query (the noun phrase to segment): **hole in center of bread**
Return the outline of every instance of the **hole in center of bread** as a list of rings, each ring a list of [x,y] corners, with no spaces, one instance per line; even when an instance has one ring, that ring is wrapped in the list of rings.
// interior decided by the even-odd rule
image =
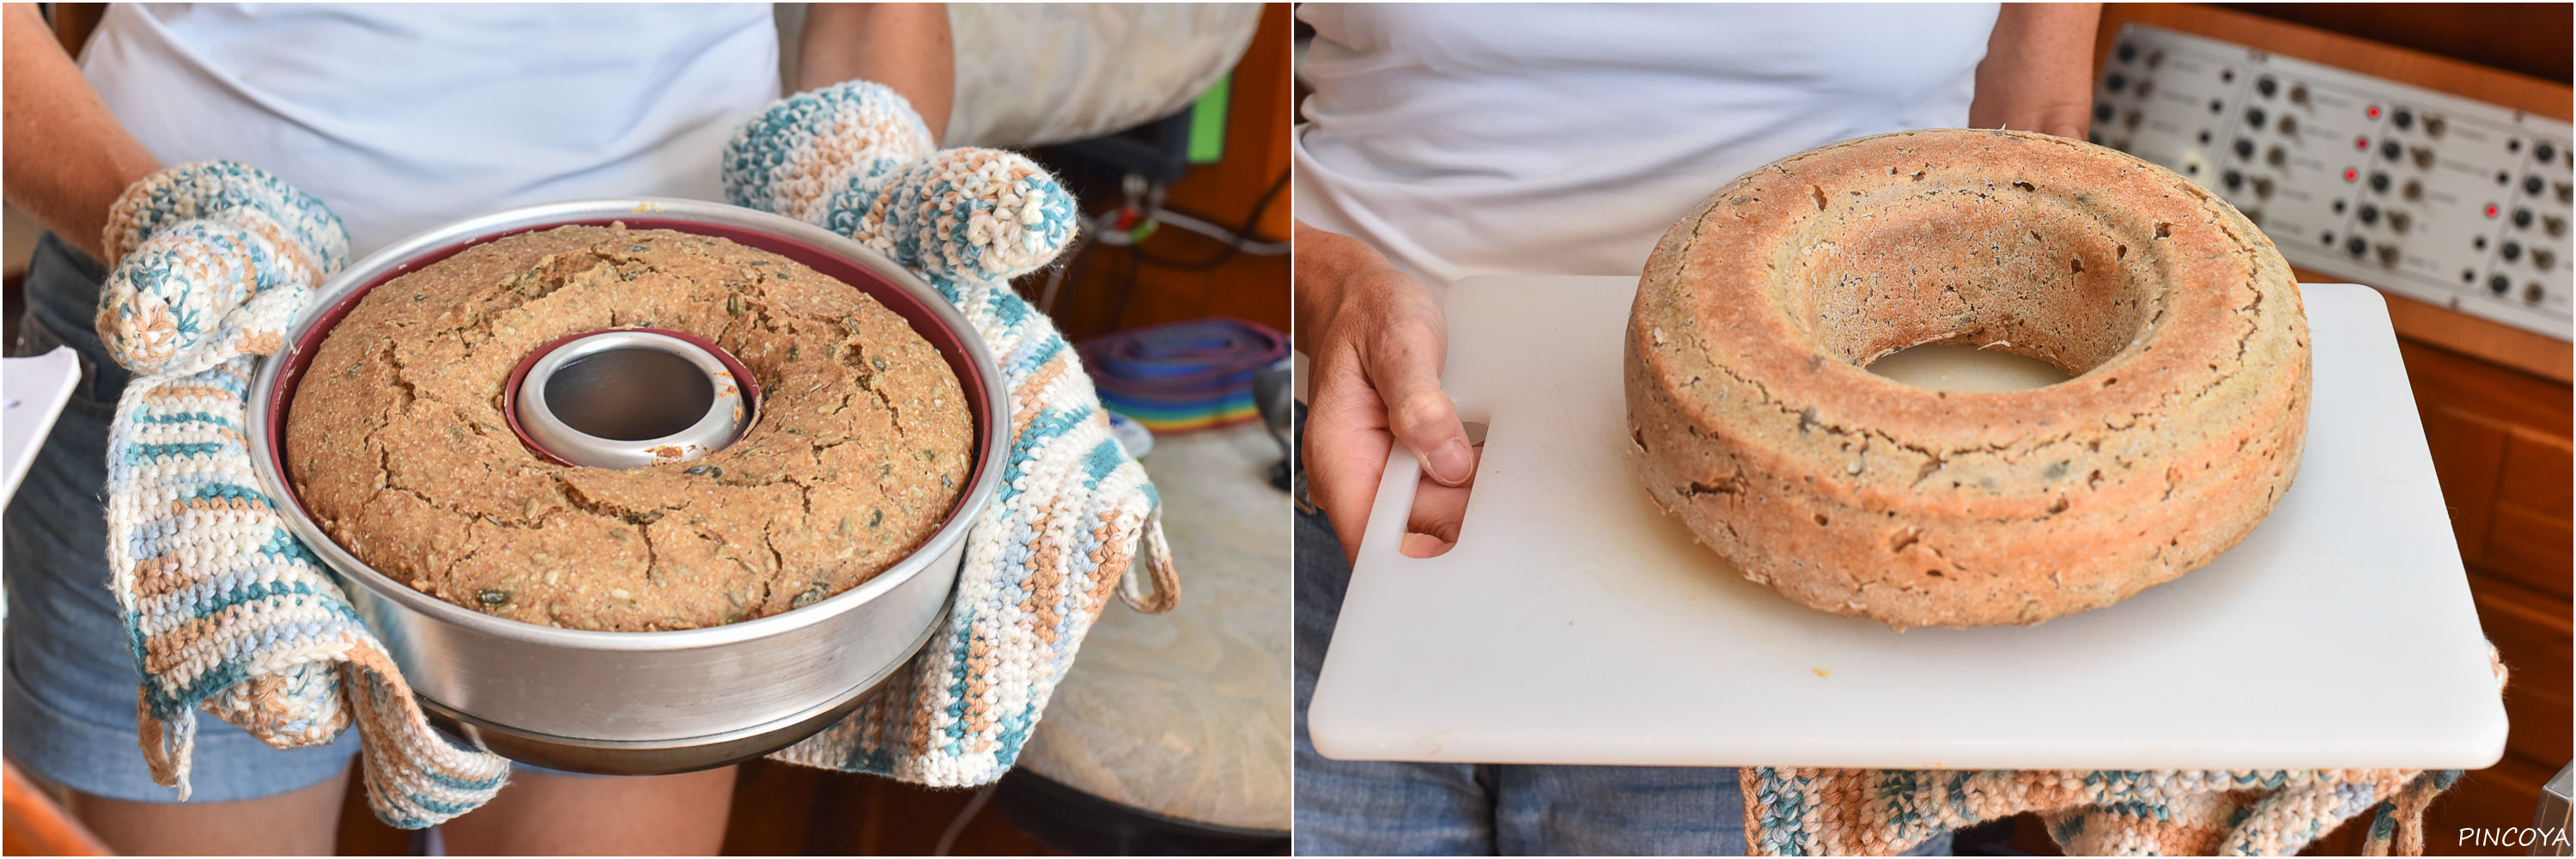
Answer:
[[[661,438],[685,431],[705,417],[717,396],[709,375],[683,356],[656,349],[628,347],[604,350],[570,360],[544,382],[544,404],[562,424],[593,437],[622,441],[641,441]]]
[[[1877,188],[1870,206],[1838,206],[1809,216],[1789,259],[1781,261],[1784,309],[1802,322],[1822,354],[1867,368],[1893,353],[1926,344],[1948,344],[2021,356],[2052,366],[2061,374],[2043,381],[2026,368],[2002,368],[2008,377],[2025,380],[1999,389],[2037,387],[2082,375],[2130,346],[2148,326],[2163,296],[2152,285],[2160,282],[2164,246],[2151,223],[2130,224],[2090,204],[2081,192],[2057,193],[2044,184],[1977,182],[1920,191],[1910,184]],[[1920,387],[1947,387],[1889,374]]]
[[[1867,365],[1867,371],[1914,387],[1946,391],[1979,392],[2001,392],[2044,387],[2071,378],[2067,372],[2042,360],[1954,343],[1928,343],[1895,351]]]

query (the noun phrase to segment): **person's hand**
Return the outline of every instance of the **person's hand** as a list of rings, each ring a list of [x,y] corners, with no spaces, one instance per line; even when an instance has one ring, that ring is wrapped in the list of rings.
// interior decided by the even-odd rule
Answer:
[[[1330,521],[1347,557],[1357,553],[1392,444],[1404,443],[1421,463],[1423,476],[1399,549],[1411,557],[1441,554],[1456,540],[1478,455],[1439,380],[1445,354],[1445,323],[1440,309],[1419,282],[1392,267],[1377,251],[1354,239],[1300,224],[1296,234],[1296,335],[1310,362],[1311,383],[1302,455],[1310,493]]]

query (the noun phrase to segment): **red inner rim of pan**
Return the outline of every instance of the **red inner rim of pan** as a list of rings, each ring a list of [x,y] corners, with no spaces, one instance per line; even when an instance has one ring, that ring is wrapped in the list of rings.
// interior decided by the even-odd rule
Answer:
[[[948,328],[922,300],[868,269],[820,247],[793,239],[732,226],[670,219],[619,216],[563,221],[499,231],[463,240],[420,255],[384,273],[328,306],[292,347],[276,388],[269,394],[272,419],[265,443],[286,479],[289,501],[309,519],[295,486],[292,467],[283,450],[284,429],[290,417],[293,395],[320,344],[349,312],[377,286],[440,261],[473,246],[517,234],[573,225],[605,226],[621,222],[631,229],[663,229],[722,238],[783,256],[863,291],[903,318],[944,357],[959,380],[977,433],[968,490],[983,476],[988,443],[983,430],[992,425],[985,378],[971,360],[962,333]],[[940,527],[952,520],[968,492],[961,492]],[[725,350],[713,349],[731,367],[739,366]],[[757,396],[757,382],[746,383],[746,393]]]

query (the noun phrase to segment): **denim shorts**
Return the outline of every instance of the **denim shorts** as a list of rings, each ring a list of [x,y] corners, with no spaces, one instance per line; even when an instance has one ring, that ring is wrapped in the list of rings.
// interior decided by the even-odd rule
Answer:
[[[40,354],[67,344],[79,354],[83,375],[6,511],[0,542],[6,594],[5,675],[0,691],[0,753],[36,776],[86,794],[131,801],[176,802],[176,790],[153,783],[140,750],[137,724],[139,671],[109,583],[104,514],[106,443],[112,411],[129,375],[106,354],[92,324],[104,271],[97,263],[48,233],[40,239],[25,278],[27,308],[12,355]],[[222,802],[282,794],[317,784],[341,772],[360,747],[353,730],[326,747],[277,750],[213,716],[200,714],[191,775],[192,802]]]
[[[1308,499],[1302,466],[1296,480],[1294,524],[1294,681],[1295,849],[1299,855],[1743,855],[1747,847],[1738,772],[1730,768],[1463,764],[1334,760],[1317,754],[1306,731],[1305,715],[1351,573],[1329,521]],[[1906,855],[1948,855],[1950,840],[1945,834]]]

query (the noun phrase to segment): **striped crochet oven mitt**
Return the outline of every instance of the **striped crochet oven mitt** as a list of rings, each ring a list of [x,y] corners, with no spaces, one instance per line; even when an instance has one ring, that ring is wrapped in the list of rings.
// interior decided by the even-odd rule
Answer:
[[[961,310],[998,360],[1011,396],[1012,444],[995,501],[973,526],[955,600],[924,650],[847,719],[772,757],[809,766],[873,773],[934,786],[968,786],[994,781],[1010,768],[1086,633],[1114,590],[1139,612],[1167,611],[1179,596],[1161,530],[1157,497],[1141,467],[1112,439],[1091,380],[1052,323],[1013,292],[1008,280],[1048,264],[1072,238],[1077,218],[1072,197],[1047,173],[1018,153],[973,148],[936,151],[927,127],[903,98],[882,85],[858,81],[789,96],[740,129],[725,152],[722,173],[729,202],[793,217],[848,235],[919,274]]]
[[[111,211],[103,242],[112,266],[95,324],[112,357],[135,373],[116,407],[108,450],[108,553],[113,585],[141,676],[138,711],[140,743],[154,779],[187,797],[197,712],[202,709],[281,749],[326,744],[354,723],[361,727],[364,783],[379,817],[406,829],[430,825],[479,806],[506,781],[507,760],[449,744],[431,731],[389,656],[315,557],[289,532],[254,478],[245,438],[245,396],[257,357],[280,349],[285,327],[312,298],[315,285],[344,264],[349,240],[339,220],[316,199],[258,169],[232,162],[204,162],[165,169],[129,187]]]
[[[2052,838],[2071,856],[2292,855],[2354,815],[2377,810],[2366,841],[2366,855],[2422,854],[2421,813],[2427,803],[2461,776],[2458,770],[2427,772],[2410,770],[1944,771],[1748,768],[1741,770],[1750,853],[1763,856],[1894,855],[1950,831],[2028,811],[2040,813]]]
[[[1895,855],[1947,832],[2029,811],[2039,813],[2052,837],[2069,856],[2222,855],[2291,855],[2366,810],[2375,813],[2363,844],[2366,856],[2423,855],[2422,814],[2429,803],[2463,776],[2460,770],[2351,769],[2347,770],[1974,771],[1756,768],[1740,769],[1749,853],[1762,856]],[[2510,674],[2491,647],[2490,662],[2500,689]]]

